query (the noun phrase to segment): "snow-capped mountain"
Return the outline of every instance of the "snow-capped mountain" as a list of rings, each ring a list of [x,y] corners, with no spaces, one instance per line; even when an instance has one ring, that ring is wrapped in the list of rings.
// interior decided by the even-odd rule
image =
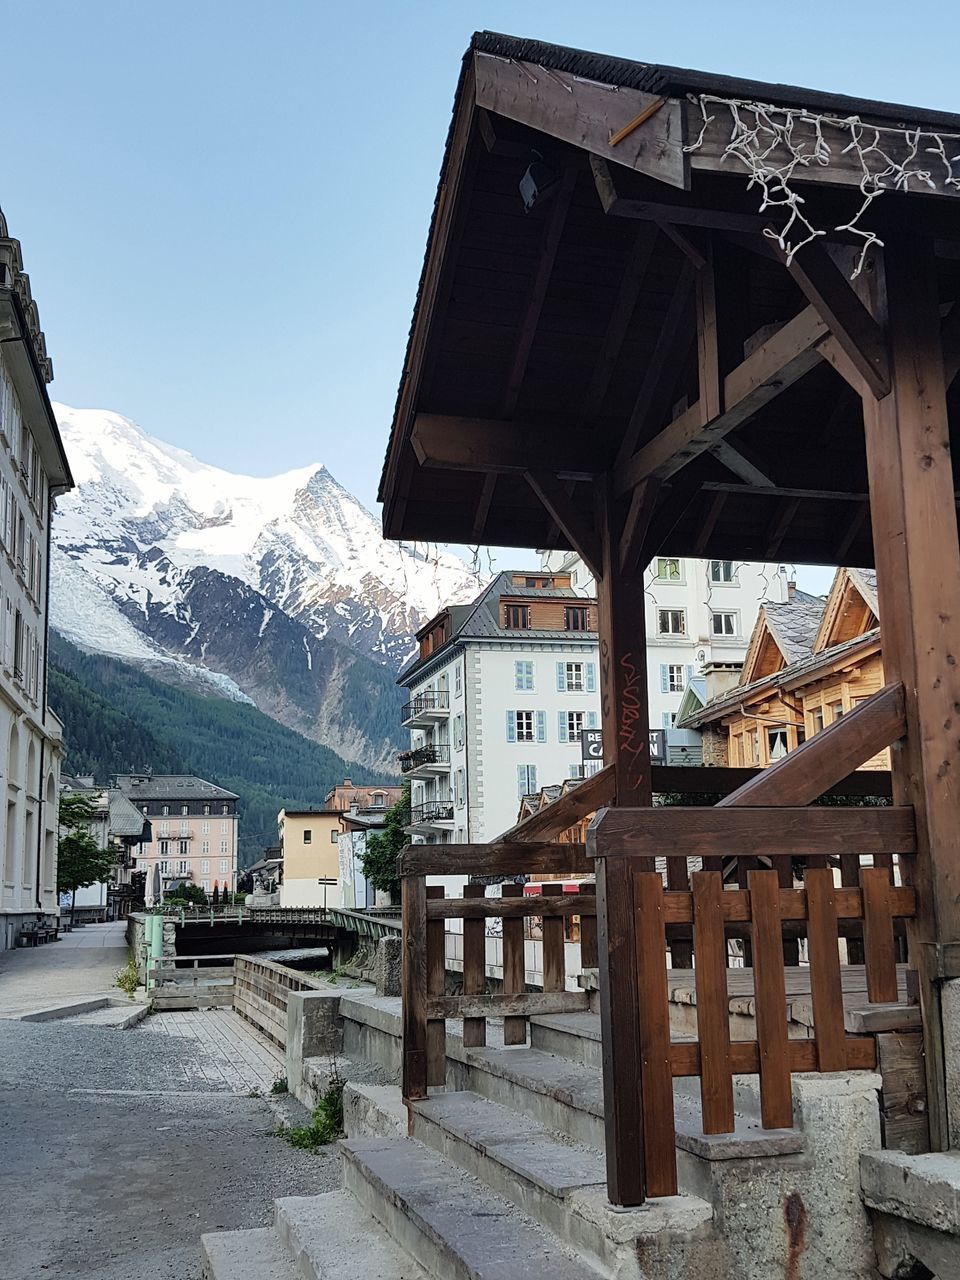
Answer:
[[[51,620],[56,629],[84,648],[116,655],[174,681],[185,680],[208,691],[251,700],[269,714],[351,758],[384,768],[396,739],[394,672],[411,652],[413,632],[444,603],[472,598],[480,584],[464,563],[451,553],[419,550],[383,541],[377,520],[319,464],[265,479],[233,474],[147,435],[132,421],[109,411],[75,409],[57,403],[54,407],[78,488],[58,500],[51,571]]]

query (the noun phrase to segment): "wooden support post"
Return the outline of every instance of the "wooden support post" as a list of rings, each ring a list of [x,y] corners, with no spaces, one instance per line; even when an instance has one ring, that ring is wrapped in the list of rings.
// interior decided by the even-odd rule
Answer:
[[[872,302],[876,318],[887,327],[891,393],[879,402],[868,391],[863,394],[864,424],[886,678],[904,684],[907,735],[891,752],[894,803],[915,806],[918,848],[913,868],[919,911],[910,928],[910,958],[919,973],[932,1144],[936,1150],[948,1146],[948,1123],[939,983],[945,975],[939,959],[945,946],[960,941],[960,667],[960,557],[941,342],[936,267],[932,243],[903,232],[887,241],[882,271],[877,262]]]
[[[647,1187],[642,1151],[644,1134],[640,1062],[641,1031],[637,976],[637,922],[634,907],[634,871],[654,871],[654,858],[628,860],[616,856],[616,848],[597,849],[599,960],[608,1196],[613,1204],[627,1206],[643,1203]],[[636,558],[637,567],[628,572],[621,569],[619,548],[622,532],[609,482],[600,493],[598,524],[602,551],[602,574],[598,581],[598,602],[602,721],[605,763],[614,773],[616,804],[634,807],[652,805],[647,699],[644,603],[642,556]]]
[[[427,969],[427,998],[445,995],[445,925],[443,919],[428,919],[426,929]],[[443,1086],[445,1082],[445,1019],[430,1018],[427,1023],[427,1086]],[[428,901],[443,899],[445,895],[444,886],[427,886],[426,897]]]
[[[483,996],[486,989],[486,920],[481,917],[472,918],[466,917],[463,923],[463,996]],[[464,1047],[483,1047],[486,1043],[486,1018],[463,1018],[463,1041]],[[463,890],[464,899],[485,899],[485,886],[481,884],[467,884]]]
[[[405,1102],[427,1097],[427,1029],[426,1014],[427,992],[427,933],[425,876],[407,875],[402,882],[402,957],[403,1095]]]
[[[524,922],[522,917],[503,919],[502,932],[503,958],[503,993],[508,996],[522,994],[525,990]],[[527,1036],[527,1019],[521,1016],[504,1017],[503,1029],[504,1045],[526,1044]],[[514,883],[502,885],[501,892],[502,898],[514,898],[523,896],[522,886]]]

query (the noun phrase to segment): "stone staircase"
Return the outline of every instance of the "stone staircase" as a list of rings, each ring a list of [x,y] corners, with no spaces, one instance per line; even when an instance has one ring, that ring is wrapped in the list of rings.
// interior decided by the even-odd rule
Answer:
[[[447,1030],[447,1086],[405,1111],[398,1089],[400,1001],[353,992],[339,1000],[347,1085],[344,1097],[343,1190],[322,1196],[277,1201],[272,1228],[203,1236],[204,1275],[210,1280],[350,1280],[354,1275],[376,1280],[599,1280],[697,1280],[725,1276],[759,1280],[783,1273],[792,1248],[797,1261],[790,1280],[826,1275],[860,1280],[874,1274],[869,1222],[853,1187],[853,1204],[839,1205],[836,1178],[825,1175],[815,1130],[818,1108],[829,1108],[833,1162],[856,1165],[866,1115],[876,1104],[874,1077],[857,1072],[818,1094],[816,1077],[799,1086],[798,1128],[773,1132],[760,1129],[756,1093],[745,1084],[738,1093],[738,1132],[717,1138],[701,1135],[695,1091],[677,1088],[676,1104],[680,1195],[625,1212],[612,1209],[606,1197],[598,1017],[586,1013],[532,1018],[529,1047],[496,1044],[497,1024],[488,1024],[490,1043],[483,1049],[465,1048],[453,1022]],[[301,1101],[324,1089],[331,1065],[323,1058],[303,1062]],[[800,1203],[800,1244],[782,1208],[792,1194]]]

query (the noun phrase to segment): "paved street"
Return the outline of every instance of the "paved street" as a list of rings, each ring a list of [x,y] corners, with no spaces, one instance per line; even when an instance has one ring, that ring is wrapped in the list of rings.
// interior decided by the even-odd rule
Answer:
[[[279,1118],[266,1091],[283,1069],[275,1051],[230,1010],[156,1014],[125,1032],[99,1025],[90,1017],[39,1023],[16,1022],[16,1009],[49,1006],[64,997],[120,993],[109,984],[126,957],[121,931],[113,926],[89,926],[65,942],[0,956],[0,1206],[0,1274],[4,1280],[33,1280],[44,1273],[61,1280],[198,1280],[200,1232],[225,1228],[267,1225],[276,1196],[319,1193],[340,1184],[336,1151],[314,1155],[293,1150],[274,1133]]]

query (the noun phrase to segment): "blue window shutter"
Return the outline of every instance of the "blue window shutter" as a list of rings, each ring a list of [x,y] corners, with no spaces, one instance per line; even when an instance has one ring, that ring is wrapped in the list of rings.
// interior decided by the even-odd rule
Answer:
[[[517,765],[517,779],[518,799],[522,799],[528,793],[527,788],[527,766]]]
[[[689,664],[686,667],[686,686],[688,686],[692,680],[694,672],[693,666]]]
[[[528,767],[528,783],[531,794],[536,793],[538,788],[537,779],[537,768],[534,764]]]
[[[595,663],[590,662],[586,664],[586,688],[587,692],[596,692],[596,667]]]
[[[523,663],[519,661],[515,661],[515,689],[520,691],[523,687]]]
[[[566,692],[566,667],[564,662],[559,662],[556,664],[557,680],[557,690],[560,692]]]
[[[598,726],[598,716],[596,711],[588,711],[586,715],[586,729],[596,729]]]
[[[516,719],[514,711],[506,711],[506,738],[508,742],[516,742]]]
[[[536,715],[537,735],[537,742],[541,743],[546,742],[546,715],[545,711],[537,711]]]
[[[661,691],[665,693],[669,692],[669,677],[667,664],[660,664],[660,669]]]
[[[565,711],[558,711],[558,741],[564,743],[568,741],[568,734],[567,717]]]
[[[662,712],[662,727],[665,729],[669,729],[671,726],[671,720],[669,712]]]

